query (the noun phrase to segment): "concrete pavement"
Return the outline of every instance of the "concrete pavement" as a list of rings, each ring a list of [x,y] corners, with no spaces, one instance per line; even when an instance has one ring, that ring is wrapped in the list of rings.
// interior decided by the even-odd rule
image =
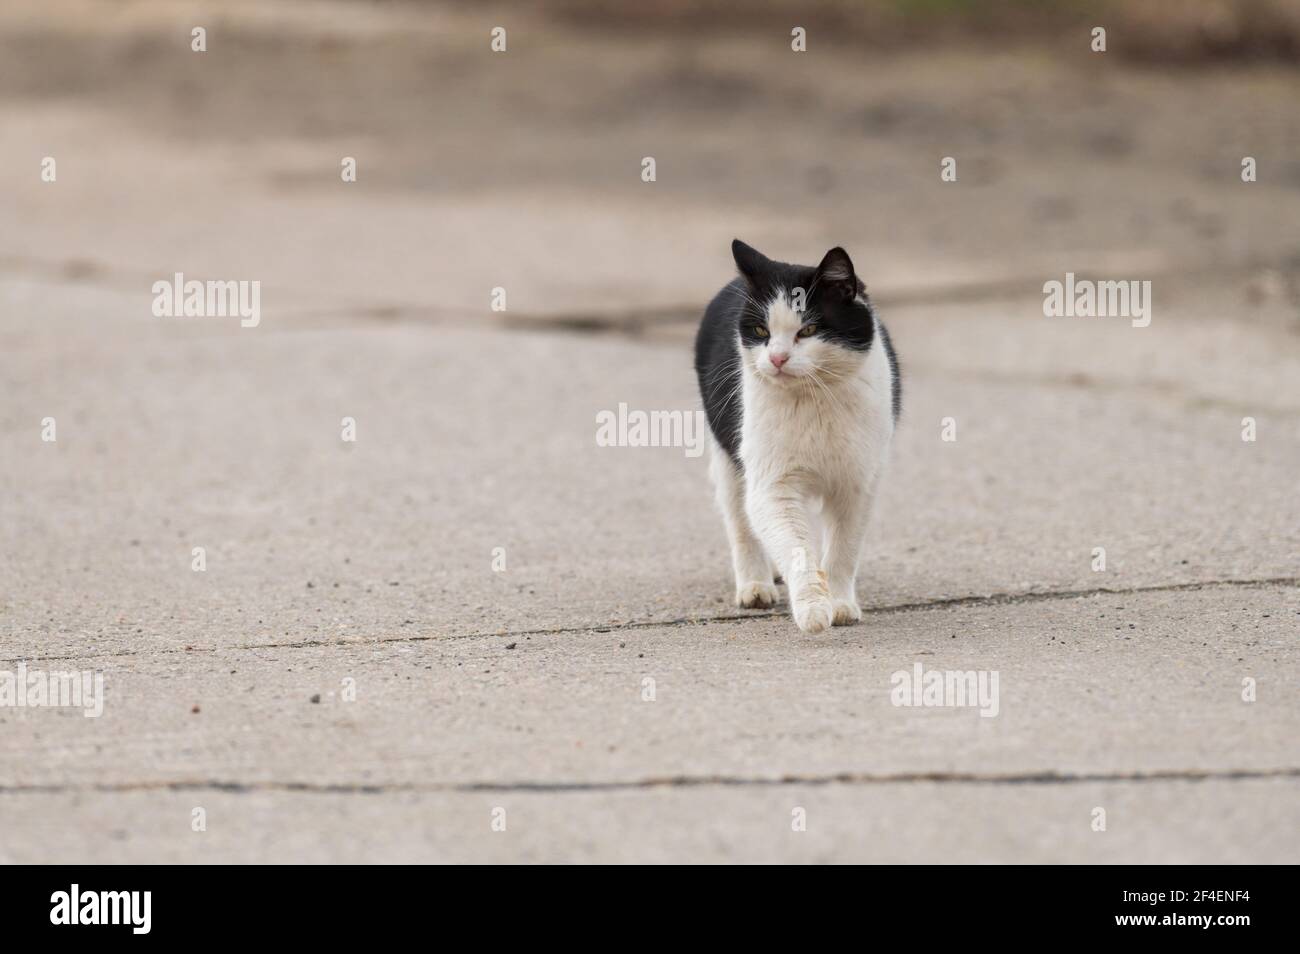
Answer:
[[[703,460],[676,448],[596,447],[594,414],[603,407],[692,408],[687,352],[672,342],[419,326],[277,333],[272,325],[227,334],[130,321],[78,349],[76,333],[31,334],[7,423],[5,665],[104,671],[105,714],[93,721],[61,709],[6,710],[3,738],[9,857],[36,861],[73,830],[60,858],[133,859],[605,859],[1216,860],[1214,844],[1238,845],[1217,860],[1285,860],[1295,849],[1287,838],[1254,839],[1256,829],[1295,830],[1296,632],[1294,441],[1241,442],[1233,412],[1208,407],[1189,419],[1180,393],[1143,401],[1072,382],[952,379],[927,367],[926,318],[894,320],[913,398],[862,586],[869,612],[862,625],[805,638],[783,614],[743,614],[730,607],[724,537],[712,509]],[[892,706],[892,674],[923,668],[998,672],[999,714]],[[1097,806],[1148,819],[1106,848],[1085,842]],[[815,796],[829,800],[821,836],[791,843],[789,812]],[[1245,827],[1189,850],[1186,834],[1237,819]],[[968,797],[988,820],[952,839]],[[958,441],[940,440],[942,409],[960,407]],[[508,810],[508,838],[486,840],[495,806]],[[1218,817],[1240,788],[1251,792],[1253,811]],[[59,420],[58,442],[42,444],[36,422],[49,413]],[[863,804],[888,838],[852,827]],[[340,441],[340,417],[356,417],[357,442]],[[671,823],[671,841],[627,842]],[[208,832],[190,832],[192,808],[208,810]],[[1107,547],[1107,571],[1092,571],[1092,546]],[[586,813],[590,827],[574,839],[570,812]],[[206,547],[206,571],[192,571],[192,546]],[[1274,435],[1286,422],[1265,412],[1260,429]],[[1242,679],[1257,680],[1257,701],[1242,701]],[[38,290],[46,303],[67,293],[52,285]]]

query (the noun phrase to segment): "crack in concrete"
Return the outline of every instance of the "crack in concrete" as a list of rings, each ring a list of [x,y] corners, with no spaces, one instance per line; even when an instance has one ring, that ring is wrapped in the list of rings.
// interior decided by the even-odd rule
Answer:
[[[269,649],[363,646],[384,644],[497,638],[625,632],[651,628],[675,628],[783,618],[788,617],[788,609],[775,609],[656,620],[489,632],[386,636],[352,639],[329,639],[237,644],[230,646],[124,650],[102,653],[74,653],[54,655],[0,657],[0,662],[9,663],[168,655],[175,654],[235,652]],[[1086,589],[962,596],[864,609],[864,617],[972,606],[1028,605],[1033,603],[1114,595],[1118,596],[1168,592],[1186,592],[1221,587],[1262,588],[1277,586],[1300,587],[1300,577],[1277,577],[1258,579],[1227,579],[1171,584],[1161,584],[1120,589],[1101,587]]]
[[[236,794],[278,793],[368,795],[415,793],[499,793],[554,794],[718,787],[775,787],[798,786],[935,784],[946,785],[1022,785],[1139,784],[1169,782],[1230,781],[1300,778],[1300,766],[1263,769],[1176,769],[1145,771],[1081,772],[1044,771],[996,773],[938,771],[885,773],[851,772],[744,776],[720,774],[664,776],[630,780],[588,781],[527,781],[420,783],[326,783],[283,781],[244,782],[216,779],[161,780],[83,785],[57,784],[0,784],[0,795],[43,794],[126,794],[156,792],[214,792]]]
[[[462,307],[432,305],[427,303],[356,301],[341,305],[283,304],[281,315],[299,321],[348,322],[357,327],[372,327],[376,324],[474,323],[491,329],[647,339],[660,329],[692,329],[701,315],[701,303],[639,307],[631,305],[594,311],[575,309],[550,312],[473,313]],[[1233,400],[1195,391],[1171,381],[1140,382],[1082,376],[1076,373],[1035,374],[984,369],[931,367],[918,363],[911,372],[984,382],[1027,384],[1031,386],[1115,391],[1128,390],[1180,402],[1188,408],[1280,417],[1300,413],[1299,406]],[[1037,279],[1000,278],[988,280],[894,289],[872,294],[876,304],[886,309],[945,304],[970,304],[1039,295]],[[5,256],[0,257],[0,273],[65,285],[91,284],[109,288],[137,290],[156,279],[156,274],[107,266],[87,259],[47,260]],[[1152,274],[1159,278],[1191,276],[1242,277],[1269,266],[1263,261],[1210,267],[1177,266]],[[279,298],[290,302],[302,293],[281,288]]]

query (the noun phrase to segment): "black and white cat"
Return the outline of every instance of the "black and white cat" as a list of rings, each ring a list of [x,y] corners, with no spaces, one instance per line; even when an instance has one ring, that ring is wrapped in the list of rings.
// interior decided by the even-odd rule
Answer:
[[[847,252],[832,248],[816,268],[775,262],[737,239],[731,247],[740,276],[720,291],[707,308],[696,339],[696,370],[711,431],[711,475],[730,539],[738,606],[749,608],[774,606],[778,574],[787,584],[794,621],[808,634],[861,620],[854,582],[878,483],[885,465],[900,407],[900,378],[888,332],[876,317]]]

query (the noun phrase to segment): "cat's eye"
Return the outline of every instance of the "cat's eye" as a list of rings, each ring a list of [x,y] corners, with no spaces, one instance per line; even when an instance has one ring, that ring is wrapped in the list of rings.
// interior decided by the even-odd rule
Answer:
[[[815,334],[817,330],[816,324],[810,323],[801,327],[797,334],[797,338],[806,338]]]
[[[760,325],[756,325],[751,328],[754,335],[761,339],[767,339],[769,336],[769,330],[764,326]]]

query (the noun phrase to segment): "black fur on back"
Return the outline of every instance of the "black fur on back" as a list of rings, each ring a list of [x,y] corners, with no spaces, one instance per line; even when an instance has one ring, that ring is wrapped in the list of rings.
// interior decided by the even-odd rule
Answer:
[[[765,318],[759,305],[770,300],[776,288],[814,288],[814,298],[808,307],[817,309],[818,335],[850,349],[868,351],[874,339],[874,328],[878,326],[890,367],[893,416],[896,421],[901,411],[901,388],[900,371],[892,342],[883,324],[877,320],[862,322],[860,316],[863,301],[869,317],[876,318],[859,280],[852,278],[861,301],[855,300],[852,289],[837,298],[832,294],[818,295],[817,268],[771,261],[738,241],[732,247],[743,273],[724,287],[707,306],[695,341],[695,367],[705,410],[713,436],[738,466],[741,418],[741,341],[748,345],[760,342],[751,329]]]
[[[722,289],[708,305],[697,334],[695,346],[695,365],[702,398],[711,431],[721,447],[739,464],[741,408],[740,382],[743,371],[739,346],[740,322],[747,306],[745,280],[738,277]]]

